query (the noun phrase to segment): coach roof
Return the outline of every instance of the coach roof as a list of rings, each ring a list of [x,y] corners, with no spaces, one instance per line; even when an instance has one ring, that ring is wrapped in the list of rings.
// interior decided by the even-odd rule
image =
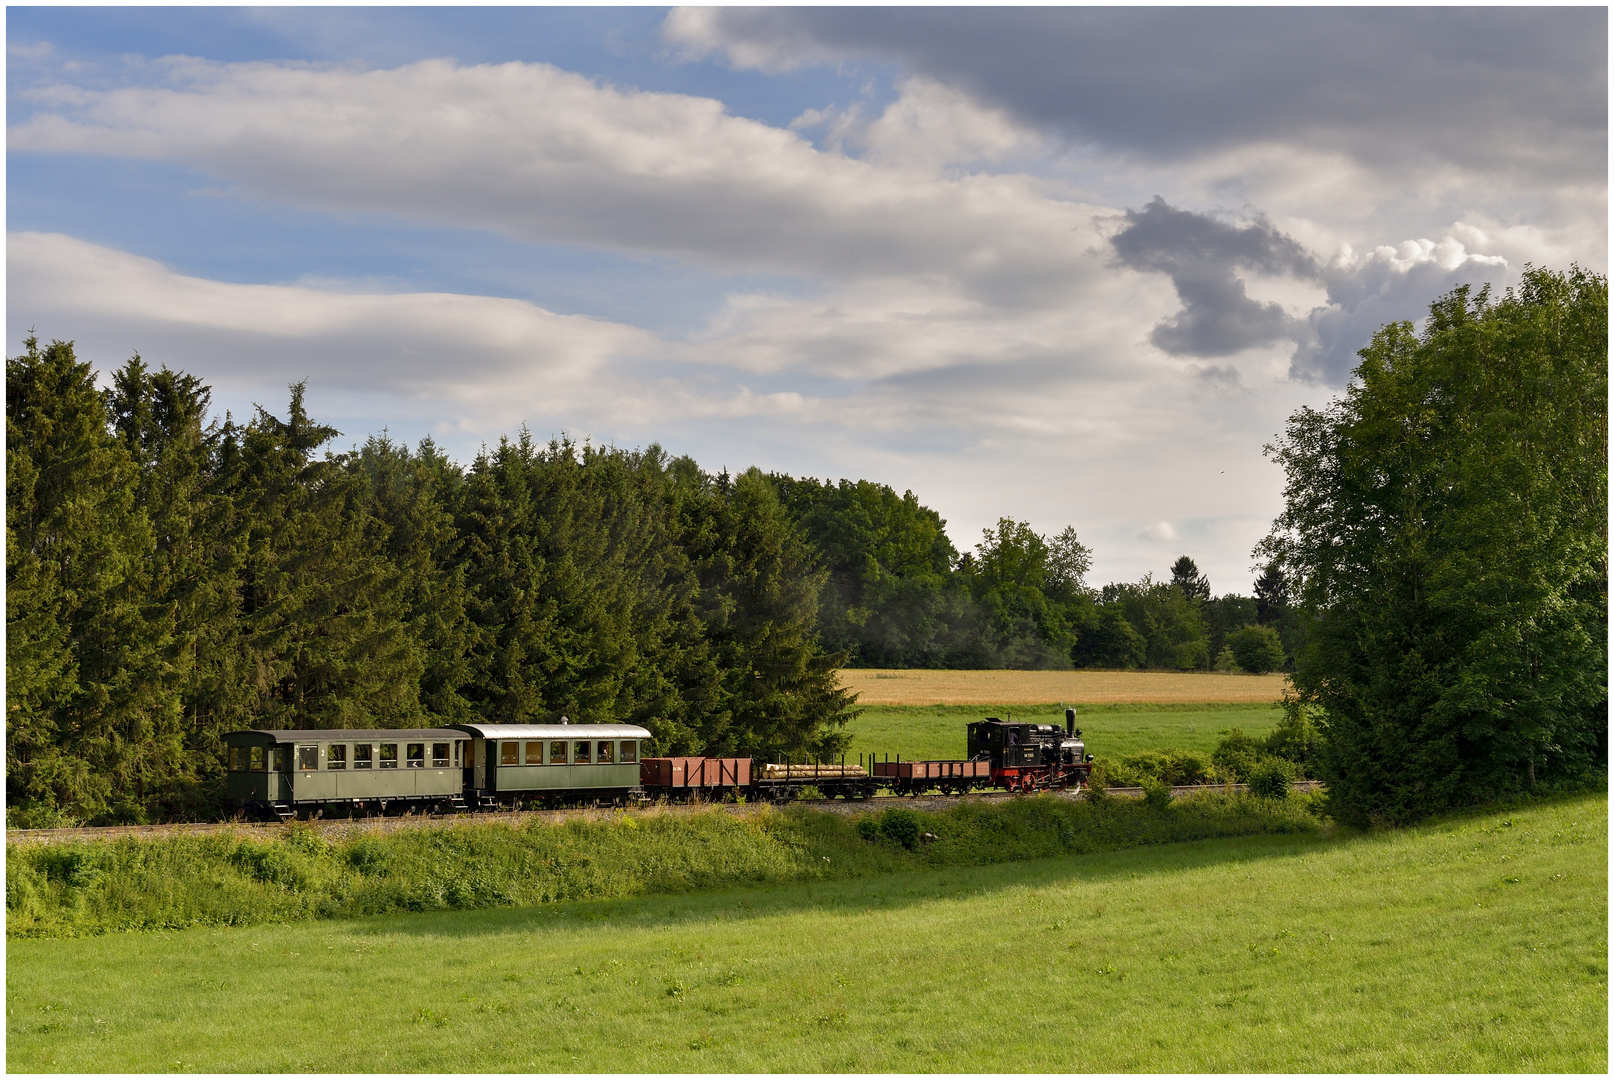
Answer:
[[[259,729],[227,733],[225,739],[252,736],[261,736],[278,743],[321,742],[374,742],[404,740],[420,741],[464,738],[464,732],[447,728],[427,729],[324,729],[312,730],[290,729],[283,730]]]
[[[629,724],[573,724],[505,725],[460,724],[454,726],[457,731],[472,734],[480,738],[498,740],[547,739],[653,739],[652,734],[644,728]]]

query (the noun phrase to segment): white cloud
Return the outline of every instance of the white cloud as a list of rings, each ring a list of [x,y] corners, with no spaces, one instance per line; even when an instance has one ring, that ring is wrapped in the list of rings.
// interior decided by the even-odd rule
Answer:
[[[1138,538],[1157,543],[1169,543],[1179,539],[1179,535],[1176,529],[1167,521],[1158,521],[1146,527],[1138,533]]]
[[[91,90],[62,84],[26,92],[38,112],[8,132],[10,149],[119,155],[179,160],[232,182],[255,195],[342,211],[380,212],[497,231],[528,240],[574,242],[674,255],[730,269],[747,266],[807,274],[947,273],[991,289],[995,278],[1065,277],[1081,265],[1091,218],[1110,210],[1050,196],[1047,183],[1022,176],[947,176],[924,171],[936,158],[1002,154],[1020,139],[957,95],[924,83],[861,131],[879,164],[817,149],[792,132],[730,115],[713,99],[620,90],[545,64],[460,65],[437,59],[376,71],[264,63],[222,64],[179,58],[160,63],[167,86]]]
[[[464,66],[436,59],[389,70],[177,59],[157,64],[158,84],[100,91],[59,83],[26,93],[36,113],[9,133],[11,149],[180,160],[257,198],[495,231],[517,238],[667,255],[726,271],[762,267],[801,277],[776,292],[735,288],[681,339],[502,298],[397,292],[382,279],[335,280],[312,271],[288,284],[233,284],[185,276],[152,261],[54,234],[16,233],[10,239],[9,333],[14,345],[27,326],[76,339],[103,369],[138,347],[152,362],[190,369],[219,386],[274,389],[304,375],[337,396],[360,434],[413,415],[455,434],[457,453],[524,422],[632,445],[657,440],[712,467],[757,464],[800,474],[867,477],[911,489],[946,516],[962,544],[1005,514],[1052,533],[1071,523],[1099,550],[1095,579],[1130,579],[1163,567],[1161,544],[1181,545],[1225,588],[1247,588],[1247,552],[1277,508],[1278,472],[1259,452],[1293,408],[1324,396],[1318,387],[1284,379],[1294,343],[1255,344],[1212,364],[1170,358],[1148,341],[1153,327],[1181,306],[1169,276],[1114,268],[1107,236],[1120,207],[1141,207],[1157,190],[1196,210],[1234,206],[1251,221],[1263,214],[1318,256],[1326,281],[1249,274],[1252,297],[1312,323],[1315,355],[1297,374],[1328,377],[1387,318],[1415,317],[1454,274],[1506,269],[1586,247],[1569,228],[1462,209],[1465,178],[1411,200],[1350,158],[1273,143],[1221,149],[1165,167],[1079,148],[1053,160],[1042,138],[1004,112],[933,79],[906,78],[896,100],[875,115],[858,106],[804,111],[789,131],[732,115],[716,99],[619,89],[539,63]],[[770,38],[769,53],[732,59],[774,71],[802,58]],[[694,47],[711,15],[681,9],[668,19]],[[822,151],[797,131],[825,132]]]
[[[720,51],[734,68],[776,73],[791,70],[804,64],[833,59],[838,51],[825,48],[806,29],[794,32],[782,27],[779,33],[747,39],[734,38],[722,24],[720,9],[707,7],[678,7],[670,11],[662,26],[662,35],[676,47],[681,59],[698,60]],[[759,10],[756,15],[767,18],[766,12]]]
[[[915,167],[931,170],[946,166],[998,162],[1013,154],[1034,151],[1045,146],[1045,139],[1020,123],[1005,110],[982,106],[964,93],[929,79],[912,78],[902,81],[900,94],[879,116],[865,121],[855,108],[838,116],[831,133],[838,145],[848,143],[862,150],[865,160],[896,167]]]
[[[140,350],[154,362],[206,372],[208,377],[251,389],[283,385],[292,378],[309,377],[328,387],[353,391],[375,390],[407,398],[428,397],[498,412],[501,399],[541,397],[563,407],[602,393],[598,381],[613,360],[651,351],[656,342],[643,331],[586,317],[559,315],[518,300],[436,293],[370,294],[292,286],[224,283],[177,274],[156,262],[59,234],[9,233],[7,253],[9,340],[18,342],[32,326],[43,335],[74,338],[105,366]]]
[[[137,349],[151,362],[195,372],[216,388],[216,400],[238,410],[254,399],[279,402],[286,383],[307,377],[315,414],[357,438],[388,425],[398,435],[432,433],[457,456],[526,422],[541,436],[561,431],[634,446],[656,441],[715,467],[756,464],[801,475],[865,477],[912,489],[950,520],[953,536],[964,543],[1005,513],[1054,533],[1069,523],[1099,547],[1098,573],[1133,579],[1156,561],[1134,538],[1136,523],[1167,508],[1186,519],[1269,518],[1272,481],[1258,447],[1298,399],[1292,384],[1262,383],[1246,406],[1231,412],[1204,395],[1190,370],[1141,346],[1151,318],[1136,298],[1158,282],[1116,279],[1064,312],[971,316],[973,302],[907,281],[811,301],[740,302],[699,341],[670,341],[634,327],[546,311],[523,301],[459,295],[354,291],[358,286],[244,285],[186,276],[147,259],[59,235],[15,232],[8,243],[8,335],[14,348],[28,330],[77,340],[80,355],[105,372]],[[1202,566],[1226,579],[1243,570],[1196,548]]]
[[[7,52],[9,56],[24,61],[33,61],[46,59],[55,53],[54,44],[48,41],[42,40],[32,43],[12,42],[7,44]]]
[[[1461,284],[1493,284],[1498,290],[1515,280],[1505,257],[1469,252],[1459,232],[1470,242],[1484,243],[1487,238],[1479,229],[1460,226],[1438,241],[1423,238],[1378,247],[1358,255],[1348,247],[1337,253],[1324,272],[1328,294],[1326,303],[1313,309],[1305,320],[1305,334],[1290,366],[1294,377],[1342,385],[1358,361],[1357,353],[1380,327],[1395,320],[1419,321],[1427,315],[1430,302]]]

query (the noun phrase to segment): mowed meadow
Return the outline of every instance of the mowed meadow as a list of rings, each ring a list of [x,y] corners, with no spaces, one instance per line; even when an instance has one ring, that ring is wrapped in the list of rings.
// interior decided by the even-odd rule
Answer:
[[[908,760],[962,758],[966,752],[965,725],[989,716],[1035,723],[1065,723],[1065,708],[1075,706],[1088,750],[1101,758],[1116,758],[1165,747],[1209,753],[1225,733],[1236,728],[1256,737],[1266,736],[1283,716],[1278,705],[1288,681],[1281,675],[1107,671],[900,670],[842,669],[840,685],[858,693],[859,715],[847,725],[849,762],[867,755]]]
[[[857,879],[476,911],[8,942],[7,1067],[13,1071],[943,1071],[1363,1071],[1605,1071],[1607,1066],[1607,796],[1588,795],[1363,836],[1310,832],[1228,838],[994,865],[913,870]]]

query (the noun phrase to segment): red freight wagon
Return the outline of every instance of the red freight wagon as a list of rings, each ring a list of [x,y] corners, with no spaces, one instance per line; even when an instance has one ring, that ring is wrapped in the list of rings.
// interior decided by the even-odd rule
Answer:
[[[751,783],[751,758],[666,757],[662,758],[646,758],[641,760],[641,785],[647,789],[702,789],[748,787]]]
[[[988,786],[991,780],[991,765],[989,761],[934,760],[930,761],[878,761],[873,763],[873,776],[885,779],[896,794],[917,794],[924,791],[938,789],[943,793],[963,792]]]

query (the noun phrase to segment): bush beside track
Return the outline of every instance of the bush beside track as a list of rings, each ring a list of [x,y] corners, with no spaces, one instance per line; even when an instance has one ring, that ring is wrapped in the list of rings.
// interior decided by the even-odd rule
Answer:
[[[798,807],[734,815],[715,810],[691,814],[652,812],[554,824],[541,819],[521,826],[475,822],[331,840],[310,827],[291,826],[271,840],[235,832],[31,846],[8,845],[7,932],[9,936],[66,937],[98,933],[522,905],[858,877],[918,868],[980,865],[1217,837],[1322,831],[1318,795],[1281,800],[1208,792],[1169,801],[1117,799],[1076,802],[1054,797],[964,802],[934,813],[899,806],[855,817]]]

